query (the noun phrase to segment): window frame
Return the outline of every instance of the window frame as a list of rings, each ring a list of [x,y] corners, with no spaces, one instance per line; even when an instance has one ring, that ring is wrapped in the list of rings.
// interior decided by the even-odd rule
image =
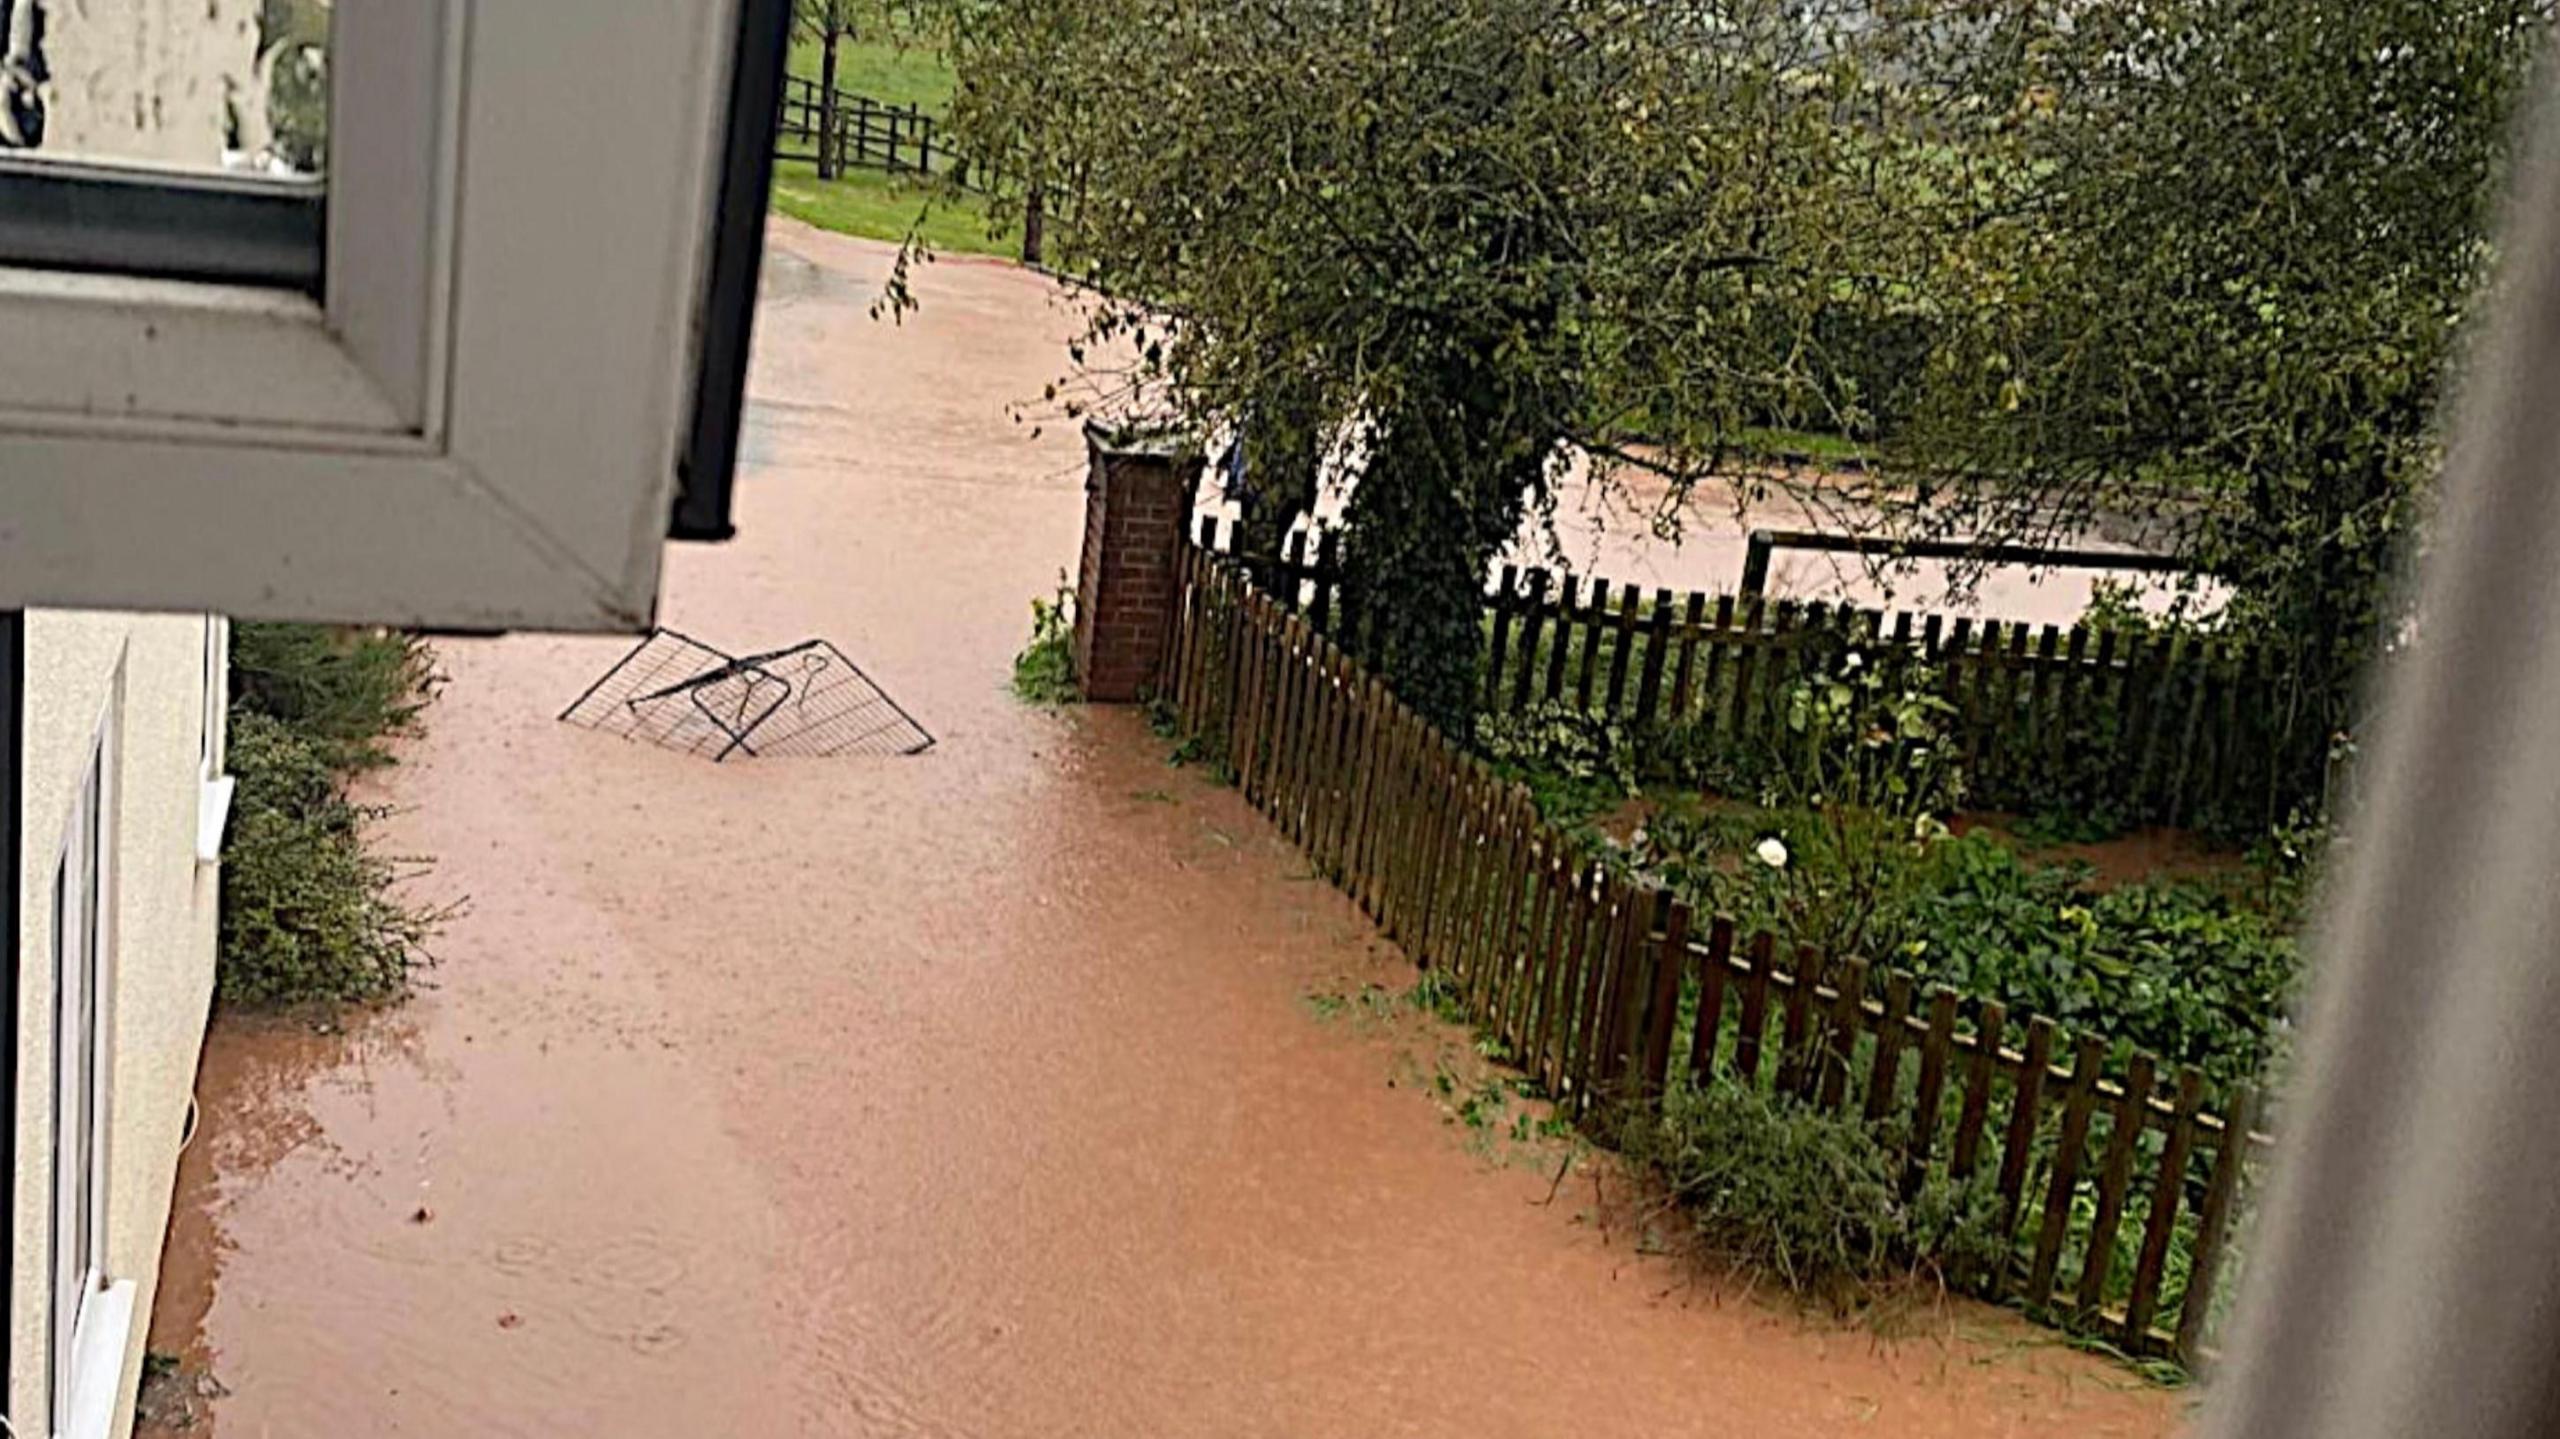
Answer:
[[[88,760],[57,852],[52,896],[53,1032],[53,1094],[48,1282],[49,1397],[55,1431],[67,1432],[84,1396],[78,1383],[96,1301],[110,1290],[106,1260],[110,1173],[116,848],[115,706],[112,701],[88,748]],[[70,1163],[67,1100],[80,1102],[78,1164]]]
[[[235,778],[225,773],[227,750],[229,621],[222,616],[209,613],[203,617],[204,629],[200,705],[199,799],[195,854],[200,865],[219,863],[227,821],[236,786]]]
[[[160,277],[0,266],[0,333],[45,335],[45,344],[0,347],[0,504],[16,522],[0,535],[0,605],[221,610],[246,617],[350,620],[449,628],[639,629],[649,623],[691,407],[737,58],[752,0],[336,0],[324,295]]]

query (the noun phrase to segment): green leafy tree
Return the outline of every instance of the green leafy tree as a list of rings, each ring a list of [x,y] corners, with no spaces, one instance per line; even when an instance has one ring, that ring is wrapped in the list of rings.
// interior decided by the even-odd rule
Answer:
[[[2519,91],[2552,10],[2549,0],[2157,0],[2135,6],[2005,0],[1938,8],[1942,25],[1897,32],[1910,73],[1972,98],[1941,113],[1928,199],[1907,193],[1880,234],[1900,302],[1926,313],[1934,340],[1920,403],[1899,449],[1919,479],[1920,523],[1962,533],[2054,531],[2111,511],[2144,517],[2231,585],[2234,632],[2274,645],[2289,694],[2287,719],[2315,735],[2347,728],[2356,673],[2382,641],[2398,551],[2419,522],[2439,454],[2435,404],[2490,257],[2491,204]]]
[[[1691,476],[1713,464],[1737,429],[1775,409],[1812,403],[1800,320],[1832,292],[1849,244],[1833,203],[1870,145],[1865,128],[1895,97],[1860,61],[1863,8],[1764,0],[1708,5],[1599,0],[1315,0],[1282,8],[1236,0],[985,0],[953,27],[954,123],[967,150],[1023,177],[1014,205],[1046,201],[1072,233],[1069,268],[1096,292],[1068,405],[1081,412],[1245,439],[1248,555],[1265,560],[1327,472],[1350,480],[1345,557],[1365,643],[1405,696],[1463,728],[1476,661],[1478,597],[1489,561],[1552,496],[1577,455]]]

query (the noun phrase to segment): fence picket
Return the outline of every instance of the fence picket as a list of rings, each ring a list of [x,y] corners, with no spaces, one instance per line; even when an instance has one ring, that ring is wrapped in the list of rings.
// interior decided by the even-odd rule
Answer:
[[[1758,663],[1766,601],[1757,595],[1751,597],[1745,621],[1735,636],[1737,643],[1734,662],[1731,709],[1726,734],[1731,742],[1740,743],[1749,739],[1755,674]]]
[[[1514,834],[1510,785],[1479,759],[1469,755],[1467,762],[1477,773],[1482,795],[1477,824],[1480,838],[1475,855],[1471,884],[1459,907],[1454,934],[1459,966],[1469,977],[1471,1014],[1485,1014],[1490,1006],[1491,942],[1504,884],[1517,871],[1510,862]]]
[[[1492,628],[1489,659],[1484,672],[1482,707],[1489,712],[1499,712],[1501,681],[1507,659],[1512,624],[1517,604],[1518,573],[1515,566],[1507,563],[1501,567],[1495,602],[1492,607]]]
[[[2029,1305],[2040,1309],[2051,1301],[2056,1270],[2068,1226],[2098,1090],[2098,1072],[2104,1057],[2105,1043],[2096,1035],[2082,1034],[2076,1041],[2073,1068],[2064,1094],[2063,1121],[2047,1184],[2042,1225],[2030,1269],[2025,1297]]]
[[[1867,962],[1853,957],[1843,961],[1836,969],[1837,994],[1829,1017],[1827,1051],[1818,1050],[1815,1061],[1821,1065],[1818,1107],[1826,1112],[1838,1110],[1845,1100],[1859,1028],[1866,983]]]
[[[2097,1203],[2074,1302],[2084,1316],[2096,1315],[2111,1271],[2140,1135],[2147,1126],[2149,1106],[2155,1092],[2156,1063],[2151,1055],[2138,1052],[2133,1056],[2115,1112],[2100,1172]]]
[[[1786,991],[1776,1085],[1778,1092],[1810,1096],[1810,1079],[1814,1071],[1809,1051],[1814,991],[1821,980],[1823,965],[1819,953],[1809,945],[1799,945],[1795,954],[1795,967]]]
[[[1517,711],[1529,709],[1535,701],[1534,690],[1541,632],[1546,620],[1547,591],[1550,579],[1548,572],[1542,569],[1531,569],[1527,576],[1528,588],[1525,600],[1517,679],[1513,690],[1511,709]]]
[[[1610,611],[1611,586],[1609,580],[1596,578],[1591,581],[1588,602],[1581,618],[1581,650],[1576,668],[1575,703],[1577,709],[1587,712],[1591,709],[1600,653]]]
[[[1648,619],[1643,662],[1632,721],[1639,725],[1651,725],[1657,721],[1670,642],[1673,595],[1668,588],[1657,589]]]
[[[2022,731],[2020,748],[2028,758],[2022,769],[2021,789],[2036,784],[2036,770],[2051,763],[2056,751],[2051,741],[2061,738],[2060,726],[2044,726],[2041,734],[2033,719],[2048,713],[2060,681],[2059,656],[2062,634],[2054,624],[2044,624],[2038,633],[2026,700],[2020,720]]]
[[[1580,577],[1568,573],[1563,578],[1563,585],[1553,611],[1554,631],[1550,644],[1543,694],[1544,700],[1551,703],[1561,699],[1577,610],[1577,592]]]
[[[2153,805],[2151,779],[2158,748],[2160,717],[2169,704],[2167,692],[2184,637],[2173,632],[2169,636],[2147,637],[2141,642],[2141,668],[2128,671],[2127,729],[2121,754],[2131,767],[2134,801],[2148,811]]]
[[[1636,618],[1639,604],[1639,593],[1633,585],[1622,587],[1616,612],[1604,713],[1612,717],[1621,716],[1634,643]]]
[[[2055,677],[2049,703],[2039,706],[2037,724],[2047,732],[2046,768],[2048,785],[2056,792],[2067,775],[2071,749],[2079,737],[2079,697],[2087,685],[2089,670],[2087,660],[2088,630],[2077,625],[2068,632],[2062,667]],[[2059,722],[2046,717],[2059,715]]]
[[[1578,981],[1572,1030],[1571,1065],[1568,1072],[1576,1112],[1588,1110],[1590,1089],[1597,1071],[1596,1051],[1604,1039],[1602,1005],[1623,929],[1624,909],[1620,880],[1602,869],[1596,873],[1593,931]]]
[[[2212,1307],[2213,1292],[2223,1258],[2236,1193],[2250,1142],[2250,1127],[2256,1116],[2255,1091],[2245,1086],[2236,1092],[2227,1107],[2213,1168],[2198,1216],[2198,1228],[2191,1253],[2190,1274],[2176,1331],[2175,1346],[2178,1358],[2193,1368],[2201,1358]]]
[[[1737,1041],[1736,1066],[1739,1077],[1747,1085],[1756,1085],[1763,1067],[1763,1053],[1774,953],[1774,936],[1764,930],[1753,935],[1750,957],[1750,969],[1745,979],[1739,1023],[1740,1031]]]
[[[2207,639],[2202,645],[2203,658],[2190,685],[2177,746],[2177,761],[2169,792],[2168,822],[2174,825],[2193,813],[2188,799],[2190,780],[2194,772],[2195,755],[2203,720],[2221,664],[2222,644],[2218,639]]]
[[[1558,1030],[1559,974],[1568,966],[1567,955],[1574,945],[1579,913],[1575,862],[1559,849],[1550,854],[1545,877],[1550,915],[1531,997],[1533,1016],[1525,1029],[1530,1038],[1530,1073],[1538,1079],[1552,1098],[1558,1091],[1555,1036]]]
[[[1506,1022],[1520,981],[1525,947],[1521,938],[1536,896],[1533,888],[1538,814],[1525,786],[1512,785],[1505,798],[1505,822],[1509,837],[1500,860],[1501,871],[1494,913],[1489,919],[1487,941],[1481,948],[1488,957],[1494,983],[1485,1009],[1491,1020],[1489,1027],[1516,1056],[1518,1049],[1513,1027]]]
[[[1977,1168],[1981,1140],[1988,1114],[1993,1082],[1998,1072],[2006,1036],[2006,1008],[1996,1001],[1984,1004],[1978,1013],[1957,1131],[1950,1162],[1950,1174],[1959,1180],[1968,1179]]]
[[[1694,1085],[1702,1089],[1712,1081],[1734,938],[1734,921],[1728,916],[1720,914],[1713,917],[1708,945],[1700,964],[1699,998],[1693,1024],[1689,1071]]]
[[[2160,1159],[2122,1331],[2127,1352],[2139,1353],[2153,1345],[2151,1332],[2185,1184],[2204,1092],[2204,1074],[2195,1065],[2182,1066],[2166,1145]]]
[[[1666,725],[1677,728],[1688,723],[1691,712],[1692,684],[1695,676],[1697,652],[1702,642],[1702,622],[1705,611],[1705,595],[1697,590],[1687,593],[1685,613],[1677,631],[1677,657]]]
[[[2017,763],[2013,752],[2020,748],[2017,735],[2021,685],[2029,680],[2030,648],[2034,638],[2034,626],[2015,622],[2007,627],[2007,647],[2000,653],[1993,677],[1995,682],[1994,719],[1987,728],[1983,766],[1987,786],[2004,797],[2015,792],[2008,786]]]
[[[1913,1107],[1914,1118],[1901,1191],[1906,1199],[1915,1194],[1923,1182],[1941,1123],[1941,1108],[1957,1010],[1957,993],[1943,985],[1933,985],[1928,993],[1929,1013],[1923,1041]],[[1896,975],[1907,984],[1904,993],[1908,1002],[1907,976]]]
[[[1915,982],[1911,975],[1897,969],[1888,975],[1883,1011],[1878,1026],[1862,1114],[1870,1123],[1884,1119],[1898,1090],[1902,1052],[1908,1036],[1908,1021]],[[1916,1111],[1924,1124],[1935,1117],[1926,1106]]]
[[[2041,1105],[2055,1031],[2054,1023],[2040,1015],[2029,1018],[2026,1047],[2013,1090],[2012,1107],[2004,1141],[1997,1187],[2001,1213],[2000,1233],[2014,1236],[2023,1203],[2023,1194],[2034,1137],[2041,1117]],[[1997,1298],[2006,1288],[2007,1275],[1997,1269],[1989,1276],[1991,1297]]]
[[[1550,1094],[1562,1099],[1573,1072],[1574,1042],[1581,1012],[1579,1001],[1586,963],[1594,944],[1593,932],[1602,917],[1595,895],[1596,868],[1577,863],[1571,873],[1573,903],[1567,917],[1568,933],[1562,961],[1552,979],[1548,1042],[1551,1067],[1547,1082]]]
[[[1512,932],[1516,936],[1503,973],[1504,985],[1495,1010],[1495,1029],[1516,1061],[1526,1070],[1541,959],[1548,943],[1553,886],[1551,880],[1555,861],[1538,821],[1534,804],[1523,792],[1515,802],[1522,815],[1524,842],[1516,887],[1518,896]]]

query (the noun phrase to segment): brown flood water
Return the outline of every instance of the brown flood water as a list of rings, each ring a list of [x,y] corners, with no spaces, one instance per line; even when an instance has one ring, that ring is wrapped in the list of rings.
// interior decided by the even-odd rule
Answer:
[[[2175,1428],[2183,1402],[1990,1311],[1956,1305],[1897,1342],[1717,1293],[1590,1221],[1579,1175],[1552,1205],[1546,1160],[1472,1142],[1416,1080],[1459,1040],[1427,1025],[1319,1018],[1310,996],[1410,982],[1401,960],[1230,792],[1173,768],[1133,713],[1035,713],[1003,692],[1027,605],[1074,553],[1082,504],[1073,437],[1029,438],[1002,410],[1049,378],[1062,328],[1040,280],[1004,266],[944,262],[918,277],[925,311],[895,330],[864,319],[886,250],[779,224],[738,543],[675,551],[664,620],[714,643],[754,649],[824,634],[844,647],[942,738],[916,759],[704,763],[553,723],[619,643],[529,636],[442,644],[447,690],[387,784],[390,847],[437,858],[425,894],[470,899],[413,1003],[335,1026],[223,1018],[205,1056],[202,1132],[184,1161],[154,1345],[217,1380],[188,1432],[227,1436],[500,1435],[2159,1435]]]

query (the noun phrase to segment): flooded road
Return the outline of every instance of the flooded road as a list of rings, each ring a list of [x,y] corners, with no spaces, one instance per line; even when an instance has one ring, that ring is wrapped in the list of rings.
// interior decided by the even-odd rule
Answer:
[[[662,621],[734,652],[832,638],[940,738],[915,758],[707,763],[557,724],[551,718],[625,648],[618,641],[529,637],[440,643],[448,686],[384,787],[389,849],[436,857],[422,894],[468,901],[413,1003],[339,1024],[222,1019],[207,1046],[201,1131],[185,1159],[153,1348],[181,1355],[197,1432],[226,1436],[499,1435],[2156,1435],[2175,1428],[2179,1398],[1963,1305],[1896,1343],[1707,1290],[1580,1213],[1587,1186],[1550,1199],[1550,1174],[1471,1142],[1420,1077],[1462,1047],[1451,1033],[1323,1017],[1323,997],[1410,983],[1410,970],[1233,793],[1171,766],[1136,714],[1029,711],[1004,692],[1009,658],[1079,537],[1080,442],[1013,423],[1003,408],[1051,378],[1066,322],[1037,278],[1003,266],[944,262],[918,275],[924,311],[895,329],[866,320],[886,249],[779,225],[734,545],[673,551]]]

